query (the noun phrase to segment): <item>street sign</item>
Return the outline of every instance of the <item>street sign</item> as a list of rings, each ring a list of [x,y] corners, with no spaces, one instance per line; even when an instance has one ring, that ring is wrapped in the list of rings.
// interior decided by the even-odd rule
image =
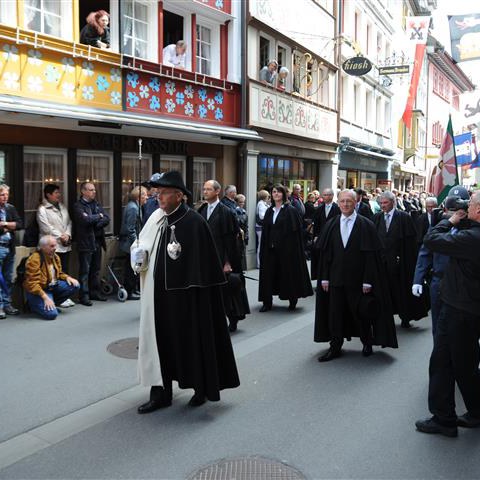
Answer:
[[[353,57],[345,61],[342,66],[343,71],[348,74],[354,76],[361,76],[366,74],[370,72],[372,68],[372,63],[366,57],[356,56],[358,57]]]
[[[378,67],[378,71],[379,75],[390,75],[401,74],[405,74],[409,73],[410,67],[409,65],[390,65],[392,66],[388,66]]]

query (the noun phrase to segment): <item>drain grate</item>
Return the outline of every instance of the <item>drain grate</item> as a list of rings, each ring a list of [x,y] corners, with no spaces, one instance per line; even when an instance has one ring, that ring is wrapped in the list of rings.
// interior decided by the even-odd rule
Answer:
[[[201,468],[188,477],[188,480],[303,480],[306,478],[301,473],[289,466],[278,461],[256,456],[247,456],[230,459],[224,459]]]
[[[138,350],[139,338],[137,337],[131,338],[121,339],[111,343],[107,347],[107,351],[113,355],[123,358],[130,359],[138,359]]]

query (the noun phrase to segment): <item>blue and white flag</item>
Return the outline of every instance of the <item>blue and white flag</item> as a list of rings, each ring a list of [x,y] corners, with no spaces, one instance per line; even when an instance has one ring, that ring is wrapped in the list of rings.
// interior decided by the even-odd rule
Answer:
[[[455,148],[457,161],[457,165],[460,166],[467,165],[471,164],[474,159],[472,153],[473,155],[472,138],[472,132],[461,134],[454,137]]]

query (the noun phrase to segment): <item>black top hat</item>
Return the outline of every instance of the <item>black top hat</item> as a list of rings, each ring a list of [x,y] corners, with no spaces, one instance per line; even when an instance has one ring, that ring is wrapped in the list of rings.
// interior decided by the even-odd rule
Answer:
[[[181,191],[186,195],[192,197],[191,192],[187,189],[181,176],[180,172],[176,171],[170,171],[159,174],[157,173],[151,176],[150,183],[153,187],[160,187],[177,189]]]

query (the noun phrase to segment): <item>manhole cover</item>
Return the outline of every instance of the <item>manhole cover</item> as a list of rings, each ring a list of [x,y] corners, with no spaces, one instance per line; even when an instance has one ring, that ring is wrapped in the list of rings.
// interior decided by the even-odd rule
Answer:
[[[201,468],[188,477],[188,480],[304,480],[305,478],[301,473],[286,464],[273,460],[260,457],[254,456],[252,457],[243,457],[231,459],[225,459]]]
[[[138,359],[138,350],[139,338],[135,337],[131,338],[121,339],[113,342],[107,346],[107,351],[112,354],[119,357],[129,359]]]

